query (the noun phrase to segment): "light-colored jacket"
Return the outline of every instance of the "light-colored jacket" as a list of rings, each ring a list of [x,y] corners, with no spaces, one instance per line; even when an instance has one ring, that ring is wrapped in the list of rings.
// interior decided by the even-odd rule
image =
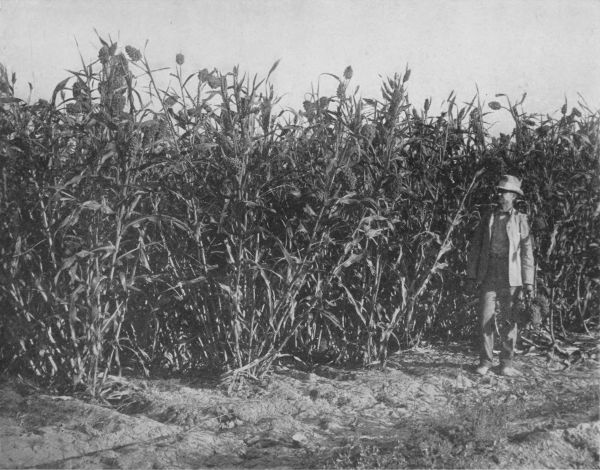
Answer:
[[[534,283],[534,261],[532,243],[527,216],[512,209],[506,228],[509,241],[509,253],[507,262],[509,263],[509,286],[520,286]],[[483,218],[472,239],[469,251],[467,265],[467,277],[474,280],[478,283],[482,283],[485,278],[489,262],[489,258],[492,228],[494,221],[494,213],[492,212]]]

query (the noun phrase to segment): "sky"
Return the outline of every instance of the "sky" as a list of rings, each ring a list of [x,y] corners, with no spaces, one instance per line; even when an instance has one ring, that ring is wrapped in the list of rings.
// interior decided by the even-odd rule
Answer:
[[[0,0],[0,62],[17,75],[17,96],[28,98],[28,81],[34,86],[33,98],[49,98],[56,84],[81,65],[79,53],[87,62],[96,58],[99,44],[94,28],[102,36],[141,48],[147,43],[146,54],[153,67],[174,66],[177,52],[185,55],[184,73],[215,67],[227,72],[238,64],[241,70],[264,77],[274,62],[282,59],[272,79],[283,106],[299,109],[310,88],[319,86],[324,92],[334,92],[335,82],[323,73],[342,74],[345,67],[350,64],[354,71],[352,86],[360,85],[361,96],[379,98],[381,78],[410,68],[412,73],[408,85],[410,101],[420,106],[427,97],[432,99],[431,113],[438,113],[451,91],[455,91],[459,102],[469,102],[478,87],[484,100],[491,101],[496,93],[505,93],[516,100],[526,91],[525,111],[555,114],[567,98],[569,106],[576,105],[579,92],[594,111],[600,108],[600,0],[416,0],[110,0],[96,1],[74,0]],[[496,130],[508,130],[511,122],[499,111],[489,118]]]

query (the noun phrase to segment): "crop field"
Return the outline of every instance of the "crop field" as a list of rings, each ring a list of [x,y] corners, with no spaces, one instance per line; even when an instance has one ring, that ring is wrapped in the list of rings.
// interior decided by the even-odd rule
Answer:
[[[168,89],[158,89],[150,62],[137,48],[102,42],[97,58],[58,84],[51,98],[30,104],[12,95],[14,80],[2,68],[0,237],[1,369],[25,373],[63,387],[83,387],[93,395],[100,393],[105,375],[128,368],[140,371],[210,369],[236,377],[261,375],[280,357],[339,363],[384,363],[389,352],[417,345],[424,337],[463,338],[473,333],[474,308],[462,291],[468,234],[491,201],[490,191],[501,173],[522,175],[527,198],[521,208],[530,218],[536,243],[537,295],[552,333],[571,329],[585,331],[598,326],[600,262],[599,112],[565,103],[558,118],[525,113],[523,100],[504,96],[484,105],[477,96],[463,104],[451,93],[440,116],[430,116],[428,100],[421,109],[407,101],[410,70],[382,81],[380,99],[357,98],[352,92],[352,67],[333,77],[339,83],[335,97],[312,94],[300,111],[273,112],[278,100],[269,79],[277,63],[263,80],[234,71],[186,72],[183,55],[177,54]],[[515,124],[513,135],[489,136],[485,118],[498,111],[510,112]]]
[[[563,105],[557,117],[527,113],[525,95],[516,99],[502,95],[486,104],[478,96],[463,102],[451,92],[438,116],[431,114],[429,99],[422,106],[409,102],[410,69],[381,81],[381,97],[361,98],[354,89],[352,67],[329,77],[339,83],[334,97],[310,92],[300,111],[281,110],[270,78],[277,64],[261,79],[234,68],[232,72],[186,70],[184,55],[177,54],[171,71],[155,70],[140,49],[101,40],[98,58],[59,82],[51,98],[31,103],[13,95],[15,79],[0,68],[0,367],[3,372],[24,376],[63,392],[83,392],[99,399],[106,398],[108,376],[125,374],[182,373],[201,370],[220,375],[231,387],[248,379],[260,379],[282,360],[302,364],[385,365],[390,355],[433,339],[458,340],[472,337],[477,320],[472,299],[464,294],[465,255],[471,231],[491,203],[492,188],[502,173],[520,175],[526,196],[519,209],[528,214],[536,244],[536,304],[544,316],[544,330],[552,342],[570,332],[590,332],[598,328],[600,265],[600,113],[581,101]],[[515,123],[512,135],[490,135],[488,120],[495,113],[509,113]],[[170,74],[170,85],[162,90],[158,76]]]

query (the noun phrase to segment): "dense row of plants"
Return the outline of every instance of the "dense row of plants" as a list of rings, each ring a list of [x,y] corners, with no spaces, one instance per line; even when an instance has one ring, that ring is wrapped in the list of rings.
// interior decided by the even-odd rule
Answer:
[[[50,101],[40,100],[32,104],[14,97],[12,80],[1,68],[0,149],[2,184],[0,202],[0,364],[3,370],[27,372],[61,384],[82,385],[97,394],[107,373],[126,367],[188,369],[202,367],[262,374],[278,356],[289,355],[303,360],[384,361],[389,351],[412,345],[427,336],[463,337],[471,334],[475,320],[473,304],[462,290],[468,234],[492,201],[490,191],[501,173],[523,175],[527,201],[523,208],[532,220],[538,269],[538,294],[548,296],[555,324],[565,328],[589,328],[599,307],[599,114],[582,104],[569,110],[565,103],[559,117],[532,115],[503,95],[486,109],[478,98],[462,105],[451,93],[440,115],[430,115],[430,99],[419,109],[409,102],[406,88],[410,70],[382,81],[381,99],[362,99],[351,89],[352,69],[328,77],[338,83],[335,96],[308,95],[301,111],[280,111],[269,75],[263,80],[241,74],[237,68],[227,74],[205,70],[184,74],[184,57],[178,53],[168,88],[162,90],[146,56],[131,46],[120,52],[116,43],[103,42],[97,59],[58,84]],[[485,118],[492,111],[510,113],[516,126],[512,135],[490,136]]]

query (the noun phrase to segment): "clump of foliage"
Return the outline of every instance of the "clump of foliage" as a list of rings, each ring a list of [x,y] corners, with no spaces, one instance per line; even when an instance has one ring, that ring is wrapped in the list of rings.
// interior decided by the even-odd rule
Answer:
[[[538,263],[538,293],[550,299],[550,317],[566,328],[590,328],[599,305],[599,114],[582,104],[570,110],[564,105],[559,118],[524,113],[523,102],[489,103],[493,111],[508,110],[516,123],[513,134],[490,137],[485,119],[488,113],[477,97],[462,105],[451,93],[440,116],[430,115],[430,99],[419,109],[407,100],[410,70],[383,80],[380,99],[361,98],[351,90],[352,68],[330,78],[338,83],[335,96],[310,95],[300,111],[277,111],[278,99],[269,80],[276,63],[263,81],[239,72],[201,71],[185,74],[185,57],[178,53],[171,85],[162,90],[146,55],[131,45],[120,51],[117,43],[102,40],[98,58],[58,84],[50,100],[30,104],[14,96],[14,80],[0,69],[0,166],[3,174],[0,198],[0,365],[3,370],[27,372],[66,387],[81,386],[96,395],[109,372],[129,367],[189,370],[200,367],[262,375],[278,357],[288,354],[306,360],[385,362],[389,351],[415,344],[426,335],[463,336],[471,333],[474,323],[473,307],[462,290],[468,234],[491,202],[487,191],[504,171],[523,176]]]
[[[443,421],[437,420],[421,423],[417,426],[406,426],[412,430],[408,437],[386,443],[367,442],[358,438],[335,450],[327,462],[329,468],[487,468],[492,460],[499,464],[497,454],[509,436],[509,425],[523,410],[522,404],[514,401],[508,402],[505,396],[497,395],[478,401],[462,399],[457,402],[450,413],[444,417]]]

